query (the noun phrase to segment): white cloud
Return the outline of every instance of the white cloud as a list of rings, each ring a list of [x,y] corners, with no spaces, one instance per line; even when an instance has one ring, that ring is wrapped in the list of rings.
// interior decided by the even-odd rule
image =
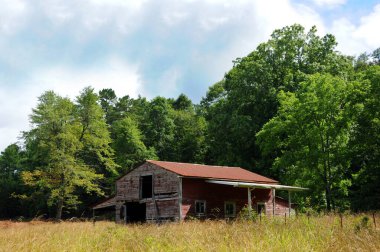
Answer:
[[[227,23],[230,20],[226,17],[212,17],[205,19],[201,21],[201,25],[203,29],[208,30],[213,30],[217,27],[219,27]]]
[[[169,26],[175,26],[179,25],[185,20],[189,17],[189,13],[188,13],[184,11],[176,11],[170,12],[172,11],[168,11],[164,13],[163,13],[162,17],[165,24],[166,24]]]
[[[292,4],[288,1],[265,0],[267,1],[258,1],[256,11],[257,22],[269,33],[276,29],[283,27],[287,25],[291,25],[295,23],[298,23],[302,25],[307,29],[316,24],[323,33],[324,26],[322,18],[316,11],[309,7],[305,5],[301,4],[296,5]]]
[[[370,52],[379,47],[380,47],[380,34],[377,30],[380,23],[380,3],[374,7],[374,9],[368,15],[360,18],[360,22],[356,25],[351,22],[346,18],[341,18],[334,21],[330,30],[333,35],[335,35],[339,43],[338,49],[344,53],[350,55],[358,55],[366,51]]]
[[[72,98],[76,97],[82,89],[87,86],[91,86],[97,91],[98,91],[104,88],[112,88],[119,97],[126,95],[133,97],[137,97],[141,88],[140,79],[137,66],[130,65],[120,60],[121,59],[111,58],[102,65],[83,69],[84,68],[79,69],[69,68],[65,66],[55,66],[38,71],[33,75],[32,82],[38,84],[38,92],[41,93],[47,90],[53,90],[57,93],[63,96],[68,96]]]
[[[23,88],[19,90],[15,90],[2,88],[0,90],[0,151],[1,151],[10,144],[17,142],[19,137],[21,136],[21,131],[24,131],[28,129],[28,115],[31,111],[31,107],[29,105],[34,97],[29,97],[29,88]]]
[[[142,93],[144,95],[148,97],[148,98],[152,98],[156,96],[172,97],[179,92],[179,89],[180,79],[183,73],[179,67],[171,67],[163,72],[161,76],[155,82],[154,87],[147,87],[143,88]],[[154,89],[153,92],[150,88]]]
[[[369,47],[375,49],[375,48],[380,46],[380,33],[378,32],[380,21],[380,4],[379,4],[374,7],[373,13],[372,11],[368,16],[363,16],[360,20],[360,24],[357,28],[355,32],[355,36],[359,38],[364,40]]]
[[[22,26],[25,22],[25,16],[28,10],[27,6],[23,1],[19,0],[0,0],[0,34],[5,35],[14,34],[20,26]]]
[[[313,2],[319,6],[330,7],[334,7],[345,4],[348,1],[346,0],[313,0]]]
[[[35,72],[31,79],[27,81],[26,85],[16,88],[11,86],[1,87],[0,92],[0,150],[4,149],[9,144],[17,141],[21,131],[27,131],[29,128],[29,120],[28,116],[37,104],[37,98],[44,92],[48,90],[54,90],[57,94],[74,99],[84,87],[89,86],[93,87],[96,92],[104,88],[112,88],[119,98],[125,95],[133,97],[137,97],[140,91],[140,78],[137,72],[137,66],[131,65],[116,58],[111,58],[103,65],[86,69],[76,69],[65,66],[54,66],[41,69]]]
[[[330,32],[337,38],[338,44],[338,49],[342,52],[349,55],[356,54],[360,52],[363,52],[363,41],[361,41],[354,35],[356,28],[349,20],[345,18],[340,18],[342,19],[335,20],[332,25]]]
[[[130,1],[126,0],[89,0],[89,2],[96,5],[107,6],[114,6],[118,7],[123,6],[127,6],[127,7],[132,9],[135,10],[141,9],[142,5],[146,2],[148,1],[144,0]]]
[[[1,132],[0,137],[0,152],[1,152],[9,145],[15,143],[23,143],[19,139],[21,136],[22,135],[20,131],[16,128],[0,127]]]

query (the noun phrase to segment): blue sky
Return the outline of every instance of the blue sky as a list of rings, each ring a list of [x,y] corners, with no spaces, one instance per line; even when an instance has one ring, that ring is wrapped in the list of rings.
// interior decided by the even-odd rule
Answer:
[[[321,36],[329,32],[335,35],[339,43],[338,49],[346,54],[357,55],[365,51],[369,52],[380,46],[380,34],[377,29],[380,24],[380,2],[371,0],[366,1],[332,0],[233,0],[143,0],[139,1],[117,0],[45,0],[0,0],[0,84],[0,150],[17,141],[21,131],[29,130],[29,121],[28,116],[36,105],[38,96],[47,90],[53,90],[61,95],[73,98],[86,86],[92,85],[97,91],[103,88],[113,88],[120,97],[126,95],[136,97],[140,94],[149,98],[159,95],[176,98],[181,92],[187,94],[194,102],[198,102],[212,84],[222,79],[224,75],[232,66],[232,60],[246,55],[253,50],[259,43],[267,40],[274,29],[298,22],[308,28],[316,24]]]

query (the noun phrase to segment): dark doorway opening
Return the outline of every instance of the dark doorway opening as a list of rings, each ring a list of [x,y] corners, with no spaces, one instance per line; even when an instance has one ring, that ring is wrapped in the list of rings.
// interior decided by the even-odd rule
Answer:
[[[127,202],[126,205],[126,221],[127,223],[144,222],[146,221],[146,203],[132,202]]]
[[[152,193],[153,189],[152,184],[152,175],[147,175],[149,176],[142,176],[141,179],[141,198],[144,199],[148,198],[152,198]]]

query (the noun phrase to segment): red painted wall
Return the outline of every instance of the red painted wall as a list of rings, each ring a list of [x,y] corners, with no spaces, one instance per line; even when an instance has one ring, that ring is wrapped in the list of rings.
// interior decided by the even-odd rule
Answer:
[[[225,216],[224,209],[224,205],[225,201],[236,202],[236,213],[238,214],[242,208],[248,204],[248,193],[246,188],[241,188],[224,185],[207,183],[206,181],[201,179],[183,178],[182,181],[182,218],[185,219],[195,215],[195,200],[206,200],[206,214],[205,218],[222,218]],[[256,209],[256,202],[267,202],[267,204],[271,203],[271,191],[268,189],[256,189],[252,191],[252,205],[253,209]]]

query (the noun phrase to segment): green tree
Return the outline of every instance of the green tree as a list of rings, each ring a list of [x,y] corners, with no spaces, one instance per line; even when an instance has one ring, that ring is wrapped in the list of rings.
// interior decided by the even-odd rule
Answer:
[[[279,30],[275,30],[268,41],[259,45],[252,53],[245,57],[234,61],[234,66],[225,76],[222,82],[218,83],[210,89],[202,104],[209,106],[209,112],[206,111],[209,128],[208,132],[209,158],[214,163],[236,165],[258,170],[264,174],[268,174],[267,170],[260,171],[259,167],[265,167],[270,165],[273,160],[269,157],[263,159],[256,143],[256,134],[268,120],[276,114],[279,104],[277,95],[281,90],[295,92],[300,88],[300,83],[304,81],[309,74],[318,73],[326,73],[347,78],[352,70],[352,60],[335,51],[336,43],[335,38],[329,34],[319,38],[315,27],[306,33],[301,25],[292,25]]]
[[[81,121],[76,118],[75,105],[67,98],[63,98],[57,95],[53,91],[48,91],[39,97],[39,102],[37,106],[30,117],[33,129],[25,134],[26,142],[35,142],[34,147],[37,148],[35,157],[39,158],[39,166],[29,171],[22,172],[22,178],[25,184],[32,187],[37,191],[47,192],[48,204],[56,207],[56,218],[61,219],[63,209],[75,206],[78,202],[78,195],[75,194],[75,188],[82,187],[87,193],[94,192],[100,194],[102,193],[96,182],[104,176],[97,174],[94,169],[87,165],[82,159],[78,158],[78,154],[82,151],[83,147],[81,140],[86,137]]]
[[[98,104],[99,98],[98,96],[91,87],[85,87],[76,100],[76,119],[79,123],[81,132],[80,135],[79,140],[83,147],[79,153],[81,158],[85,164],[95,168],[98,173],[104,174],[108,177],[113,177],[118,175],[116,171],[117,166],[113,160],[114,152],[110,145],[112,140],[111,139],[105,119],[104,120],[105,115],[100,105]]]
[[[171,160],[175,161],[186,162],[204,163],[206,149],[205,136],[206,130],[207,125],[205,119],[201,116],[196,115],[195,112],[190,110],[187,107],[186,110],[177,110],[173,112],[173,120],[175,126],[174,131],[174,140],[171,146]]]
[[[371,55],[371,56],[373,60],[373,64],[378,65],[380,65],[380,48],[378,48],[372,52]]]
[[[192,111],[193,109],[193,105],[191,100],[184,94],[180,94],[178,98],[173,102],[173,107],[175,110],[179,110]]]
[[[16,144],[12,144],[8,146],[7,146],[3,152],[1,152],[0,159],[0,177],[5,178],[3,177],[11,178],[15,177],[22,169],[22,164],[23,155],[20,147]]]
[[[353,208],[356,210],[361,210],[380,209],[380,190],[379,186],[380,182],[380,66],[369,66],[358,74],[358,79],[364,86],[367,82],[369,87],[362,96],[362,100],[364,104],[364,109],[358,116],[358,125],[353,132],[350,144],[351,156],[352,162],[353,184],[351,188],[351,194],[353,202]]]
[[[118,100],[115,106],[115,120],[121,120],[126,117],[130,117],[134,121],[137,123],[139,129],[142,133],[142,139],[146,146],[149,141],[146,138],[147,132],[150,124],[149,117],[150,105],[149,101],[145,98],[140,96],[136,99],[131,98],[127,95],[118,99]]]
[[[355,125],[355,116],[363,106],[354,98],[361,93],[362,86],[356,82],[348,82],[338,77],[333,77],[327,74],[323,75],[316,74],[307,78],[296,92],[287,92],[281,91],[278,96],[280,103],[279,111],[276,116],[269,120],[257,135],[259,143],[264,155],[275,155],[275,160],[273,165],[284,181],[309,187],[315,203],[320,206],[325,205],[328,211],[337,207],[347,207],[348,188],[351,184],[349,171],[350,163],[347,158],[349,137]]]
[[[158,157],[162,160],[171,160],[172,155],[171,150],[174,138],[174,131],[175,127],[173,119],[171,115],[172,113],[172,107],[166,99],[162,97],[155,97],[151,102],[149,108],[149,113],[148,117],[149,123],[146,130],[145,138],[146,145],[155,149]]]
[[[147,159],[156,159],[155,150],[152,148],[147,149],[141,139],[141,133],[136,123],[130,117],[125,117],[124,119],[114,122],[112,129],[112,133],[114,141],[112,145],[115,151],[116,155],[116,161],[121,168],[120,173],[124,173],[128,170],[132,168],[137,164],[141,163]]]
[[[0,218],[10,218],[17,215],[22,215],[25,211],[22,210],[19,199],[12,196],[15,194],[19,194],[23,193],[24,189],[22,185],[22,182],[19,176],[23,169],[24,153],[21,149],[17,144],[11,144],[5,148],[3,152],[1,152],[0,157]]]
[[[116,118],[117,114],[115,110],[116,109],[117,97],[113,89],[103,89],[99,91],[99,98],[100,104],[105,114],[106,120],[106,121],[110,126],[112,123]]]

